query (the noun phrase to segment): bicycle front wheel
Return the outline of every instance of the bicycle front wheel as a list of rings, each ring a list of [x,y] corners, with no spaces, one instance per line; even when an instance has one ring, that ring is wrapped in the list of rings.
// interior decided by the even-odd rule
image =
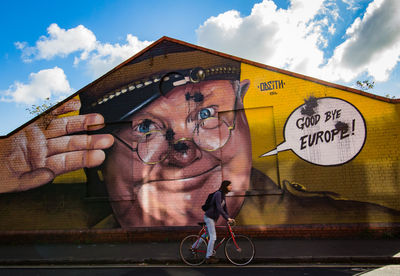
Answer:
[[[180,246],[180,255],[182,260],[187,264],[193,266],[202,264],[205,261],[207,249],[207,244],[204,239],[200,237],[197,235],[189,235],[182,240]]]
[[[235,235],[234,238],[229,238],[225,245],[225,254],[230,262],[236,265],[246,265],[252,261],[254,257],[255,253],[255,248],[253,243],[248,237],[241,235]]]

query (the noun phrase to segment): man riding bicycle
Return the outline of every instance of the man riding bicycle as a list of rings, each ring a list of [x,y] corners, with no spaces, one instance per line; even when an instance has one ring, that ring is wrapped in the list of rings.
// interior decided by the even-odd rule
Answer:
[[[232,190],[232,185],[230,181],[224,180],[221,184],[220,188],[213,194],[210,204],[205,212],[204,216],[204,220],[207,226],[208,236],[209,234],[209,240],[207,250],[206,259],[206,263],[217,263],[218,259],[214,256],[213,257],[214,244],[216,240],[216,236],[215,223],[218,219],[221,214],[229,223],[234,223],[235,221],[234,219],[230,218],[227,210],[227,206],[225,196],[228,193]]]

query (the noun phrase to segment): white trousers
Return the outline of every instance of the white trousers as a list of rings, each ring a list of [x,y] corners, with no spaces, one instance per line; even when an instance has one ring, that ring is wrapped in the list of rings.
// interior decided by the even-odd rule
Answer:
[[[215,221],[205,215],[204,216],[204,220],[207,226],[207,231],[209,236],[209,240],[207,249],[206,258],[208,258],[213,255],[214,245],[217,237],[216,236]]]

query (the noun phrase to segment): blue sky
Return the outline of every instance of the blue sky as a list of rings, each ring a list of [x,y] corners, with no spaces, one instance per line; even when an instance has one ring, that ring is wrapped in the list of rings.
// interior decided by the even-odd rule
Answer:
[[[52,102],[59,101],[86,85],[151,43],[164,35],[280,68],[348,86],[354,87],[356,81],[367,79],[377,84],[371,93],[400,97],[400,68],[399,64],[400,46],[400,0],[282,0],[176,1],[130,1],[124,0],[104,1],[75,0],[63,1],[39,1],[9,1],[1,11],[0,24],[1,37],[0,54],[0,135],[5,135],[26,122],[32,117],[26,109],[34,104],[39,105],[48,96]]]

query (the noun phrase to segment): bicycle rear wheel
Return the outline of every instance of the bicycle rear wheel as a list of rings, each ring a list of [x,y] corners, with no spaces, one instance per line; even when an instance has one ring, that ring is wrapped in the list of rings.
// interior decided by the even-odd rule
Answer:
[[[255,253],[255,248],[253,243],[248,237],[241,235],[235,235],[233,241],[233,237],[229,238],[225,245],[225,254],[230,262],[236,265],[245,265],[249,263],[253,260]]]
[[[200,237],[197,235],[189,235],[182,240],[180,246],[180,255],[182,260],[187,264],[193,266],[202,264],[205,261],[207,249],[207,244],[204,239]]]

